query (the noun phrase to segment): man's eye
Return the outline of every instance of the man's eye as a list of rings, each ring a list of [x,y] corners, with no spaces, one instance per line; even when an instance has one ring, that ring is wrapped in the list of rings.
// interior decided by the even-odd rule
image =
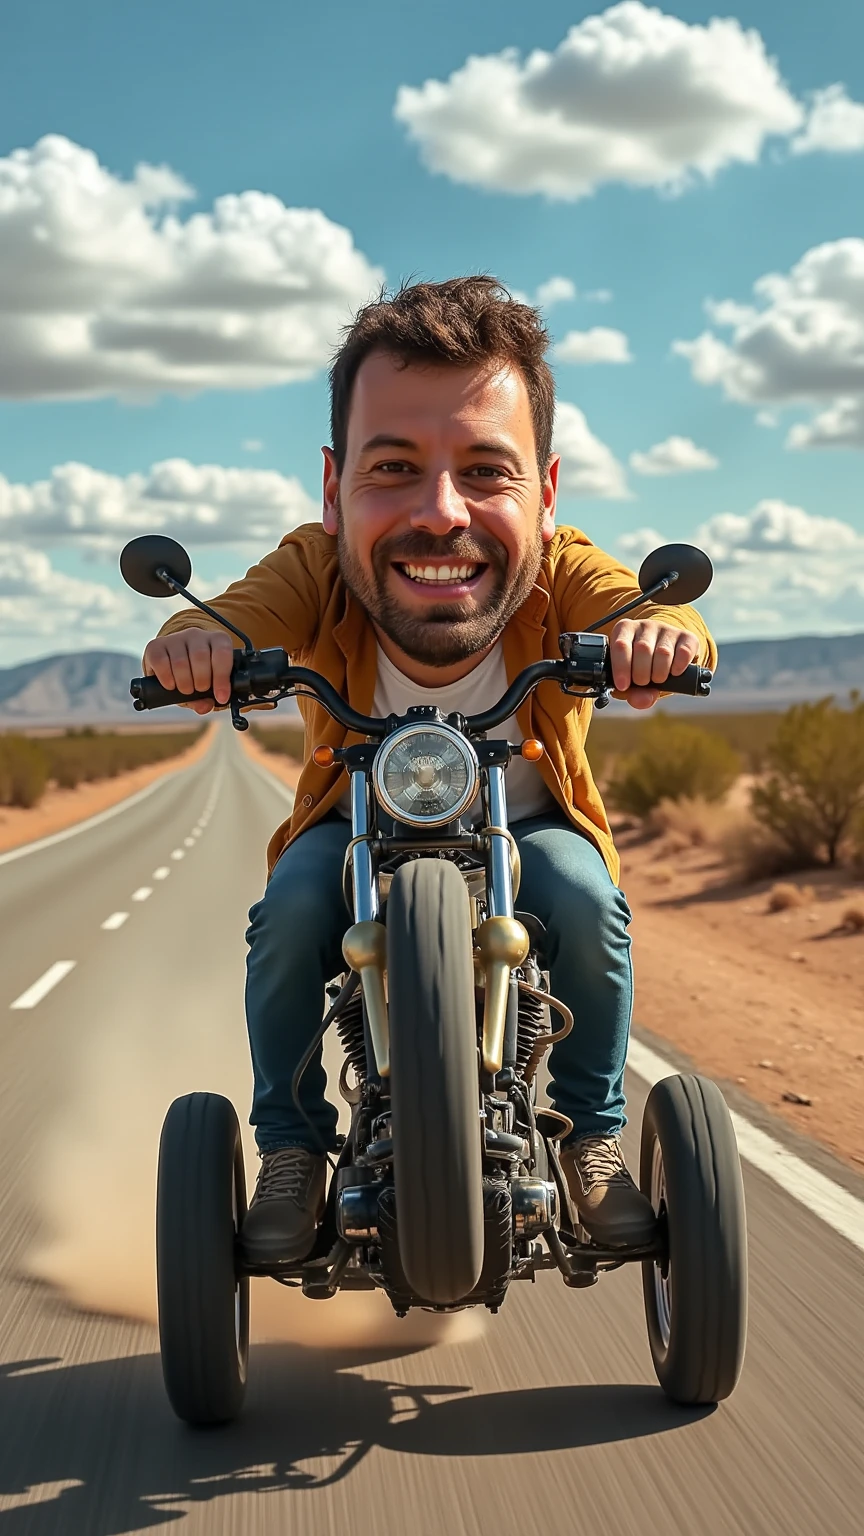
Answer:
[[[376,470],[389,473],[399,473],[409,471],[410,466],[403,461],[386,461],[375,466]]]
[[[497,466],[483,465],[477,465],[470,468],[467,473],[475,475],[481,478],[499,478],[505,476],[505,471],[501,468]]]

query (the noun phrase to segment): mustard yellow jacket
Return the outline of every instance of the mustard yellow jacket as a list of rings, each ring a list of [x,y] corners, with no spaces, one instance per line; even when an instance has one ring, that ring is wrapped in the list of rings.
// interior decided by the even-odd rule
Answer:
[[[275,549],[213,601],[213,607],[250,636],[257,648],[283,647],[296,663],[319,671],[356,710],[371,714],[377,674],[377,637],[366,615],[347,588],[339,572],[336,540],[319,524],[306,524],[289,533]],[[583,532],[567,526],[558,528],[545,550],[537,583],[501,635],[508,683],[530,662],[559,658],[558,635],[583,629],[639,593],[634,573],[592,544]],[[538,737],[546,748],[538,770],[567,817],[596,844],[616,884],[620,870],[606,813],[586,756],[585,743],[592,712],[591,701],[573,699],[547,682],[533,693],[516,714],[524,735]],[[318,703],[306,698],[298,701],[306,727],[305,757],[292,816],[277,829],[267,849],[270,872],[287,844],[329,812],[345,788],[345,771],[338,764],[324,770],[310,760],[313,747],[323,743],[336,748],[361,738],[345,731]],[[717,649],[702,619],[693,608],[647,604],[638,615],[669,622],[702,636],[701,665],[715,666]],[[159,632],[163,635],[190,627],[218,629],[218,623],[192,608],[174,614]]]

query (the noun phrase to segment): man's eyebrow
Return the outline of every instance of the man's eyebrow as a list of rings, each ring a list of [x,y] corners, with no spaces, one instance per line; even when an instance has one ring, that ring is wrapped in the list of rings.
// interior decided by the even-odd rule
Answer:
[[[374,435],[364,443],[360,453],[364,453],[384,447],[417,450],[418,444],[412,440],[385,433]]]
[[[480,454],[507,458],[520,469],[524,468],[523,460],[514,446],[503,440],[492,440],[472,443],[464,450],[469,454]],[[373,436],[364,443],[361,449],[361,454],[384,448],[418,451],[419,445],[413,440],[385,433],[381,433]]]

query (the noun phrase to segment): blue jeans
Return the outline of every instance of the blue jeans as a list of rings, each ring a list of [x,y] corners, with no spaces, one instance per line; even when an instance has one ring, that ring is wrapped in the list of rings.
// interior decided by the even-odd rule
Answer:
[[[319,1050],[301,1079],[300,1100],[321,1141],[317,1143],[291,1099],[291,1077],[322,1019],[325,983],[344,968],[340,943],[349,920],[341,889],[343,856],[351,833],[350,822],[333,814],[306,831],[280,856],[263,898],[249,912],[246,1009],[254,1075],[252,1122],[260,1150],[298,1144],[317,1151],[335,1144],[337,1113],[325,1098],[326,1079]],[[555,1107],[573,1120],[574,1136],[617,1132],[625,1122],[623,1080],[632,1004],[632,974],[628,926],[631,915],[623,893],[615,886],[597,849],[562,818],[553,815],[525,819],[510,826],[521,852],[522,878],[516,906],[537,916],[546,926],[551,989],[574,1013],[574,1031],[552,1049],[550,1097]]]

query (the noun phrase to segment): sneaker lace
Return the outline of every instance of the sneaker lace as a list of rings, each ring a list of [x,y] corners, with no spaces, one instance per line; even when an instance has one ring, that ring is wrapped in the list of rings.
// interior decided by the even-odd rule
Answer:
[[[311,1172],[309,1154],[302,1148],[290,1147],[263,1154],[255,1198],[279,1198],[300,1199],[305,1193]]]
[[[581,1139],[577,1145],[577,1156],[581,1173],[586,1183],[592,1184],[596,1182],[630,1184],[632,1180],[623,1158],[618,1139],[614,1137],[596,1136]]]

